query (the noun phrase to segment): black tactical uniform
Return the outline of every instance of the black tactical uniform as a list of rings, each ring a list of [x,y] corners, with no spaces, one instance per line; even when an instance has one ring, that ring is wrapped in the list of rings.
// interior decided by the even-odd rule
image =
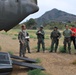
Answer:
[[[42,44],[43,52],[45,51],[45,47],[44,38],[45,32],[41,29],[43,29],[42,25],[40,28],[36,33],[38,41],[38,47],[37,52],[41,51],[40,50],[40,44]]]
[[[57,30],[57,27],[54,27],[54,30],[51,32],[50,37],[52,41],[51,44],[51,48],[50,52],[53,52],[54,49],[56,53],[57,51],[57,50],[59,42],[59,38],[61,37],[61,33]],[[55,49],[54,47],[55,44]]]

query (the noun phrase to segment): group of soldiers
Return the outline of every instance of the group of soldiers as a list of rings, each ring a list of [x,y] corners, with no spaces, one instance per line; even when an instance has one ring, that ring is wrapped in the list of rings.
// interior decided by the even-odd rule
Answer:
[[[21,31],[19,32],[18,37],[20,44],[20,51],[19,56],[26,57],[25,55],[26,51],[27,48],[28,52],[28,53],[32,53],[30,52],[29,39],[29,35],[27,31],[26,30],[26,26],[23,24],[21,27]],[[66,53],[66,48],[68,44],[68,49],[70,55],[71,53],[71,41],[73,41],[74,47],[76,50],[76,29],[73,25],[72,28],[69,29],[69,26],[67,25],[66,24],[65,29],[63,32],[64,39],[63,44],[63,46]],[[50,35],[51,43],[51,47],[49,53],[50,51],[50,53],[54,51],[55,52],[57,52],[58,47],[59,43],[59,39],[61,38],[61,34],[59,30],[58,31],[58,27],[54,27],[54,28]],[[40,46],[42,43],[42,47],[44,53],[45,51],[45,45],[44,41],[45,37],[45,33],[43,29],[43,28],[42,24],[39,29],[36,33],[38,41],[37,44],[37,52],[40,52]]]

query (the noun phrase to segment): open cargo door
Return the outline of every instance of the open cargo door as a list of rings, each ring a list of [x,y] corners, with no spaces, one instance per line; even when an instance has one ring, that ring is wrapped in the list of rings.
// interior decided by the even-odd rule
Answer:
[[[12,64],[15,65],[26,67],[29,67],[31,69],[37,69],[46,70],[41,66],[40,66],[32,64],[19,61],[13,60],[12,59]]]
[[[30,63],[37,63],[37,61],[33,59],[29,58],[26,58],[14,55],[10,55],[12,59],[13,58],[16,59],[23,60]]]

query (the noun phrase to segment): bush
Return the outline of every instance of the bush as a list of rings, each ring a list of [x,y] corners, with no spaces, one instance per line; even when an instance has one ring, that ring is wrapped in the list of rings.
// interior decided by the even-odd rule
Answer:
[[[28,75],[47,75],[45,74],[39,69],[34,69],[36,70],[32,70],[28,72]]]
[[[66,51],[65,51],[63,46],[60,46],[59,48],[59,52],[62,53],[66,53]]]

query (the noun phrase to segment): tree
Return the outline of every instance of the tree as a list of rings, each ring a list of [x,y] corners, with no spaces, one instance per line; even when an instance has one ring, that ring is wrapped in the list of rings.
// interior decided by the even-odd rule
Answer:
[[[25,22],[26,27],[29,28],[35,27],[36,23],[34,19],[33,18],[29,19],[29,20]]]

